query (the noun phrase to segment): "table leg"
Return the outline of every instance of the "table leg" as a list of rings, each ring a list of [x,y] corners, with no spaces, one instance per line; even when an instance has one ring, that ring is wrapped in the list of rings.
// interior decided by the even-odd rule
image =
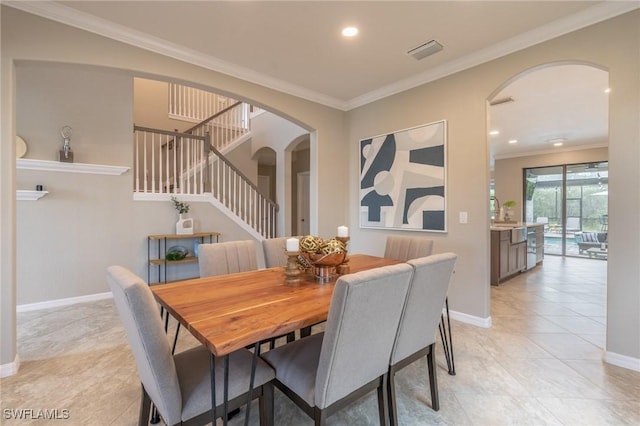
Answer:
[[[176,328],[176,332],[174,338],[172,348],[172,352],[170,353],[174,354],[175,352],[176,347],[180,329],[181,324],[182,323],[178,322]]]
[[[248,398],[246,411],[245,418],[245,426],[248,426],[249,422],[250,413],[250,409],[252,401],[252,396],[254,384],[255,374],[256,369],[257,365],[257,359],[259,355],[260,347],[260,342],[256,342],[254,346],[254,350],[253,354],[251,372],[249,388],[248,393]]]
[[[225,354],[224,359],[224,388],[223,399],[224,397],[223,404],[223,426],[227,426],[228,422],[228,391],[229,369],[229,356]]]
[[[215,369],[215,355],[211,352],[210,361],[210,365],[211,387],[211,392],[212,414],[212,424],[215,425],[217,416],[216,409],[217,404],[216,403],[216,387],[215,382],[216,384]]]

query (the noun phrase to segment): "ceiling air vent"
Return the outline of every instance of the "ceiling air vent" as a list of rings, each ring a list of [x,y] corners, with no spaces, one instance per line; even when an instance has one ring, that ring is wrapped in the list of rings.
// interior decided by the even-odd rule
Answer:
[[[503,104],[508,103],[514,102],[514,99],[511,97],[506,97],[504,98],[497,99],[495,100],[490,102],[490,106],[494,106]]]
[[[443,49],[443,46],[435,40],[432,40],[407,51],[407,54],[411,56],[417,60],[420,60],[424,58],[440,51]]]

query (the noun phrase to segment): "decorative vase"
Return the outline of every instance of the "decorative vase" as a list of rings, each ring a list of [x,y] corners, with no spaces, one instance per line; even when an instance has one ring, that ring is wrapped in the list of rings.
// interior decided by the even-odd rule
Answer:
[[[504,221],[507,222],[511,222],[515,221],[515,212],[513,208],[509,207],[505,207],[504,210]]]
[[[176,224],[176,234],[183,235],[194,234],[194,223],[192,218],[185,218],[183,214],[179,214],[179,219]]]

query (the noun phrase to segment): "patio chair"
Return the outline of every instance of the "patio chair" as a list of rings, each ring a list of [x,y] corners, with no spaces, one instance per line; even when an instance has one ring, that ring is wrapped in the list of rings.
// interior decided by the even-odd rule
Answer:
[[[566,232],[577,232],[581,231],[581,222],[580,217],[567,217],[566,226]]]
[[[549,221],[548,217],[544,217],[540,216],[536,218],[536,223],[540,224],[544,224],[544,231],[547,231],[549,227]]]

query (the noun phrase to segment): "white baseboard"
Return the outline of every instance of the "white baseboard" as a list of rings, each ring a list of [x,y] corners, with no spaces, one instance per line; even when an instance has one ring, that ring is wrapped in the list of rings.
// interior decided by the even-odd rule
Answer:
[[[492,325],[492,321],[491,317],[483,318],[451,310],[450,311],[450,318],[455,320],[479,327],[486,328],[490,328]],[[446,315],[446,312],[443,313]]]
[[[640,372],[640,359],[627,356],[607,351],[606,350],[605,354],[604,359],[607,363],[621,367],[635,371]]]
[[[10,363],[0,365],[0,378],[2,378],[14,375],[17,373],[20,365],[20,361],[18,355],[16,355],[14,361]]]
[[[67,298],[21,305],[16,305],[16,312],[26,312],[50,308],[66,306],[81,303],[90,302],[112,298],[113,296],[111,292],[106,292],[104,293],[100,293],[89,295]]]

